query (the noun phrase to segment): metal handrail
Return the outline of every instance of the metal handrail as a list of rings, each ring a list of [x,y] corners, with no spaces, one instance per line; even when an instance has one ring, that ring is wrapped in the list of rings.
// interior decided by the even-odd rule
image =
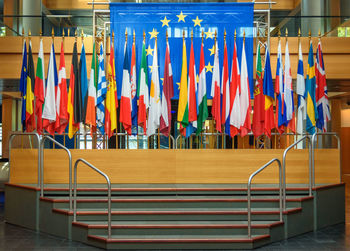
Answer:
[[[251,183],[253,178],[271,164],[276,161],[278,163],[279,169],[279,207],[280,217],[280,221],[283,222],[282,207],[282,169],[280,160],[276,158],[274,158],[267,163],[252,174],[249,178],[247,186],[247,194],[248,208],[247,206],[248,214],[248,238],[251,238],[252,234],[251,236]]]
[[[330,136],[334,136],[337,140],[337,147],[339,151],[339,162],[340,166],[339,170],[340,174],[340,183],[342,179],[342,172],[341,153],[341,143],[340,138],[337,133],[333,132],[315,132],[312,136],[311,140],[312,146],[312,175],[313,177],[312,186],[315,187],[315,152],[317,140],[317,136],[323,135]]]
[[[40,137],[38,133],[34,133],[18,132],[12,132],[9,139],[9,159],[11,156],[12,142],[15,137],[17,136],[24,135],[31,136],[31,135],[36,137],[38,144],[38,180],[37,187],[40,187],[40,163],[41,159],[40,154]],[[9,173],[8,175],[10,179],[10,177],[11,163],[9,166]]]
[[[48,136],[43,136],[40,144],[41,160],[41,181],[40,185],[41,191],[41,197],[45,196],[44,195],[44,144],[46,139],[50,140],[52,142],[60,147],[67,152],[69,160],[69,210],[72,211],[72,156],[70,150],[59,142],[52,138]]]
[[[288,151],[295,147],[297,144],[305,140],[308,141],[309,155],[309,196],[312,196],[312,179],[313,181],[312,174],[312,145],[309,134],[308,136],[307,134],[306,136],[304,136],[300,139],[292,144],[287,148],[286,149],[283,154],[282,165],[283,185],[283,192],[282,196],[283,200],[283,210],[286,210],[286,158]]]
[[[111,238],[111,183],[109,177],[104,173],[94,166],[85,160],[81,158],[80,158],[75,162],[74,169],[74,196],[73,203],[73,221],[76,222],[76,215],[77,207],[76,209],[77,197],[77,167],[79,162],[82,162],[88,166],[101,175],[105,178],[108,186],[108,239]]]

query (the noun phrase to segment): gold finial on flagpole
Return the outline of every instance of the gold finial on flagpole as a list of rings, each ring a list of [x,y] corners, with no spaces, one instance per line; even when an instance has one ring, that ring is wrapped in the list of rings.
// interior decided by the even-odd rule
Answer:
[[[81,39],[83,43],[84,37],[84,33],[82,28],[81,35]]]
[[[31,30],[29,28],[28,34],[28,38],[31,39]]]
[[[202,44],[204,41],[204,31],[203,29],[201,34]]]
[[[191,31],[191,41],[193,41],[193,28]]]
[[[145,40],[146,34],[144,30],[143,29],[143,41],[145,44]]]
[[[166,28],[166,41],[168,44],[168,30]]]
[[[125,29],[125,41],[127,44],[128,36],[127,29]]]
[[[183,41],[185,41],[185,30],[183,28]]]
[[[70,29],[68,27],[67,33],[67,37],[71,36],[70,35]]]
[[[51,32],[52,37],[52,41],[54,41],[54,28],[52,28],[52,34]]]
[[[22,31],[22,36],[24,39],[25,35],[25,31],[23,26]]]
[[[287,27],[285,33],[286,41],[288,41],[288,31]]]
[[[133,30],[133,31],[133,42],[134,44],[136,39],[135,30]]]
[[[318,35],[319,41],[321,38],[321,32],[319,28]]]
[[[65,37],[65,33],[63,28],[62,33],[62,39],[63,41]]]
[[[300,41],[301,33],[300,27],[299,26],[298,35],[298,41]]]
[[[311,43],[311,30],[309,30],[309,43]]]
[[[157,42],[157,30],[155,30],[156,32],[155,39],[156,44]]]
[[[278,40],[280,40],[281,35],[281,31],[279,27],[278,29]]]
[[[234,35],[234,40],[236,41],[237,36],[237,32],[235,28]]]
[[[245,30],[243,30],[243,45],[245,42],[245,34],[246,36]]]
[[[224,41],[226,44],[226,38],[227,32],[226,34],[226,29],[224,29]]]

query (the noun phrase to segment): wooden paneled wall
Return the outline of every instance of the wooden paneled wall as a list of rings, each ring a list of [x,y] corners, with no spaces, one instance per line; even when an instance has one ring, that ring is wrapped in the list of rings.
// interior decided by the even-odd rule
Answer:
[[[203,150],[187,149],[185,150],[72,150],[73,162],[80,157],[85,159],[110,176],[112,183],[170,183],[174,184],[189,183],[242,183],[246,184],[250,175],[259,168],[273,158],[282,158],[283,150],[255,150],[251,149],[239,150]],[[11,152],[10,183],[37,183],[37,150],[31,149],[13,149]],[[315,154],[316,164],[316,183],[336,183],[340,181],[339,166],[339,151],[335,149],[317,149]],[[68,183],[68,160],[66,154],[63,150],[47,149],[44,156],[44,177],[45,183]],[[288,153],[286,174],[288,183],[308,183],[308,150],[292,150]],[[78,166],[78,182],[83,183],[104,183],[105,180],[89,168],[82,164]],[[253,180],[257,183],[278,183],[278,171],[277,164],[273,164]]]
[[[325,65],[327,74],[327,79],[350,79],[350,72],[348,69],[348,65],[350,65],[350,38],[324,37],[322,41]],[[0,79],[19,79],[21,67],[23,41],[21,37],[0,37],[0,63],[2,66],[0,69]],[[292,78],[296,78],[298,59],[298,38],[290,37],[288,38],[291,60]],[[66,37],[64,42],[66,67],[67,75],[69,78],[70,71],[71,59],[74,41],[74,37]],[[88,76],[90,70],[92,54],[92,38],[87,36],[84,40],[87,58]],[[276,66],[278,38],[274,37],[271,40],[271,65],[273,73]],[[44,48],[45,66],[47,72],[50,50],[52,41],[51,37],[43,37]],[[302,44],[305,71],[306,73],[309,38],[301,38]],[[35,68],[39,47],[39,37],[32,37],[33,53]],[[60,36],[55,39],[55,49],[57,62],[59,62],[59,57],[61,42],[62,40]],[[314,52],[316,49],[318,38],[313,38]],[[78,53],[81,49],[81,39],[79,36],[78,41]],[[285,42],[285,38],[282,37],[282,50],[284,53]],[[107,48],[107,54],[109,54],[109,48]],[[272,78],[276,77],[274,73]]]

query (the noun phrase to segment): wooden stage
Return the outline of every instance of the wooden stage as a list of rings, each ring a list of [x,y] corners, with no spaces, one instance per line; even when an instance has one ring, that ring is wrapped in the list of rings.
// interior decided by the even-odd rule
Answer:
[[[266,150],[258,149],[229,149],[223,150],[215,149],[211,150],[205,149],[167,150],[120,150],[111,149],[107,150],[71,150],[73,163],[79,158],[83,158],[108,175],[112,183],[127,184],[182,184],[187,183],[210,184],[222,184],[231,183],[246,184],[250,175],[255,171],[273,158],[279,158],[282,162],[283,150],[277,149]],[[10,183],[17,183],[28,184],[37,183],[37,149],[12,149],[10,159]],[[340,179],[339,162],[339,149],[315,149],[315,184],[339,183]],[[53,184],[68,183],[69,174],[67,153],[59,149],[44,149],[44,184]],[[287,154],[286,169],[287,184],[307,184],[309,179],[308,158],[308,150],[292,150]],[[105,183],[104,179],[94,171],[80,163],[78,167],[78,183]],[[274,163],[254,179],[253,183],[278,183],[278,165]]]

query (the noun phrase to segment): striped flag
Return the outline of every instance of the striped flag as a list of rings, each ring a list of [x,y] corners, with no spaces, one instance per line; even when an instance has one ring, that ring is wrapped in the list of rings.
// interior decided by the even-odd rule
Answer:
[[[281,135],[284,131],[285,117],[284,108],[283,81],[283,71],[282,58],[281,43],[279,39],[278,48],[277,61],[276,74],[275,83],[276,103],[276,129]]]
[[[106,96],[105,107],[105,130],[108,137],[109,138],[113,135],[114,131],[117,127],[117,114],[116,109],[118,106],[116,94],[117,88],[116,90],[115,69],[114,50],[113,41],[111,41],[110,48],[110,53],[108,65],[108,83]]]
[[[197,99],[196,94],[197,90],[196,71],[195,60],[194,55],[193,40],[191,40],[190,60],[189,64],[188,79],[188,116],[189,124],[186,129],[186,137],[189,137],[192,133],[196,132],[197,126]]]
[[[201,46],[200,62],[199,73],[198,94],[198,104],[199,102],[198,111],[198,118],[197,129],[196,134],[198,135],[204,130],[203,125],[206,120],[208,117],[207,97],[206,86],[206,73],[205,69],[204,46],[202,41]]]
[[[81,90],[82,104],[80,114],[78,111],[76,115],[78,119],[76,120],[85,123],[86,109],[87,100],[88,94],[88,83],[87,74],[86,57],[84,43],[82,43],[82,47],[80,56],[79,67],[79,80],[81,88]]]
[[[230,94],[231,98],[230,103],[230,133],[231,137],[233,137],[238,134],[240,129],[241,123],[240,102],[240,95],[241,91],[240,84],[240,72],[237,54],[237,49],[236,42],[234,42],[234,48],[232,61],[231,72]]]
[[[274,116],[273,106],[274,94],[274,90],[272,77],[270,60],[270,56],[269,51],[267,46],[266,45],[265,60],[264,76],[263,83],[263,93],[265,98],[264,111],[264,132],[266,136],[271,137],[271,130],[275,127]]]
[[[67,93],[66,72],[65,66],[64,49],[63,40],[61,44],[60,63],[58,77],[58,86],[56,96],[56,109],[58,116],[55,123],[55,129],[57,133],[62,134],[65,130],[68,124],[68,120],[69,118],[67,108],[67,98],[68,100]]]
[[[134,132],[135,136],[137,133],[138,118],[137,115],[137,90],[136,85],[137,87],[136,76],[136,56],[135,41],[133,41],[132,50],[131,60],[130,73],[131,93],[131,121],[132,127],[135,127],[136,129]]]
[[[227,48],[226,41],[225,39],[224,46],[224,57],[223,61],[222,80],[221,90],[222,100],[222,107],[221,112],[222,110],[221,118],[222,116],[222,121],[221,123],[223,127],[224,125],[226,135],[230,135],[230,95],[229,76],[228,61]]]
[[[43,127],[42,120],[42,112],[45,96],[45,75],[44,70],[45,72],[44,63],[43,42],[41,38],[40,40],[39,51],[37,65],[35,83],[34,93],[35,95],[35,112],[37,120],[37,133],[42,134]]]
[[[296,130],[298,134],[303,134],[304,132],[304,126],[306,118],[306,112],[305,91],[305,82],[304,73],[303,58],[301,46],[301,42],[299,40],[299,54],[298,52],[299,57],[298,64],[297,75],[297,79],[296,90],[298,97],[297,120],[297,126]]]
[[[90,132],[91,136],[94,134],[92,133],[96,131],[96,107],[97,103],[96,92],[96,53],[95,48],[96,46],[94,42],[93,45],[93,51],[91,67],[89,84],[88,87],[88,94],[86,111],[86,115],[85,120],[86,124],[90,126]]]
[[[188,82],[187,69],[187,61],[186,44],[184,38],[183,40],[183,44],[182,63],[181,77],[180,84],[179,100],[178,105],[178,115],[177,119],[180,124],[180,133],[184,136],[186,136],[186,127],[187,127],[189,123],[188,116],[188,85],[187,80]]]
[[[316,111],[316,100],[315,95],[316,87],[315,68],[314,64],[313,51],[312,41],[310,41],[310,45],[308,59],[307,71],[306,82],[306,94],[305,92],[306,100],[306,129],[309,134],[314,134],[315,132],[316,122],[318,118],[318,114]]]
[[[55,123],[58,118],[56,103],[56,95],[58,84],[58,79],[56,61],[55,57],[54,44],[52,44],[48,69],[48,74],[47,79],[45,100],[44,102],[42,118],[43,118],[43,126],[47,132],[48,132],[52,135],[54,135],[55,129]]]
[[[157,129],[159,128],[160,122],[161,110],[160,89],[159,80],[158,63],[157,42],[155,42],[154,53],[152,67],[152,75],[151,79],[150,96],[150,101],[149,112],[147,130],[147,136],[149,136],[156,133]]]
[[[171,130],[171,99],[173,96],[173,79],[172,68],[170,58],[170,50],[169,43],[167,43],[165,58],[164,69],[164,76],[163,85],[162,98],[161,111],[160,128],[160,132],[166,136],[169,136],[169,134]]]
[[[259,42],[257,42],[257,46],[256,67],[256,78],[254,94],[254,108],[253,117],[252,130],[255,137],[258,137],[264,133],[265,107],[265,98],[263,92],[263,88],[262,67],[260,50],[260,46]]]
[[[242,50],[241,71],[240,83],[241,85],[240,105],[241,111],[241,124],[240,131],[241,137],[243,137],[249,133],[251,129],[250,112],[251,114],[250,96],[249,83],[249,79],[247,65],[245,49],[245,43],[243,43]]]
[[[125,41],[124,52],[123,74],[122,82],[122,86],[120,104],[120,122],[122,123],[125,130],[128,134],[129,135],[131,135],[131,127],[132,123],[131,118],[131,86],[130,77],[129,66],[130,68],[127,49],[127,41]]]
[[[291,129],[294,134],[295,132],[295,124],[294,103],[294,94],[292,84],[292,79],[291,70],[290,59],[289,54],[288,41],[286,41],[285,52],[285,60],[284,81],[284,98],[285,110],[286,126],[287,126]]]
[[[317,47],[316,60],[315,75],[316,73],[316,98],[318,118],[316,122],[316,124],[317,128],[318,128],[324,132],[327,132],[327,122],[331,120],[329,104],[328,99],[328,92],[327,88],[325,68],[324,63],[322,49],[321,42],[320,39]]]
[[[103,136],[105,133],[105,102],[107,90],[107,86],[105,73],[104,64],[105,66],[104,59],[103,45],[101,42],[100,47],[100,54],[98,60],[98,75],[97,94],[96,115],[96,126],[99,131]]]
[[[220,108],[221,104],[221,100],[220,79],[219,60],[218,45],[216,41],[215,45],[214,64],[214,66],[212,79],[211,94],[212,98],[213,96],[212,107],[212,115],[214,120],[216,124],[216,127],[215,127],[218,132],[221,132],[221,113]]]
[[[26,130],[27,132],[31,132],[35,129],[35,125],[34,104],[34,79],[35,81],[34,65],[32,53],[32,46],[31,41],[29,42],[28,59],[27,79],[26,98],[25,96],[26,102],[26,121],[25,119],[26,125]]]
[[[22,64],[20,82],[20,88],[22,100],[21,118],[22,130],[25,131],[26,119],[26,102],[27,82],[27,51],[26,42],[24,39],[23,47],[22,60]]]
[[[148,77],[146,51],[145,41],[143,41],[142,50],[141,65],[140,67],[138,87],[137,92],[139,100],[138,121],[139,127],[140,125],[143,129],[144,134],[146,134],[147,128],[147,110],[149,107],[149,94],[148,81]]]
[[[79,88],[78,92],[80,89],[78,79],[78,63],[77,46],[77,42],[75,42],[73,47],[73,51],[71,67],[70,75],[69,88],[68,95],[67,108],[69,116],[68,131],[68,135],[70,139],[74,136],[74,135],[79,129],[79,122],[75,122],[75,113],[77,102],[81,102],[81,94],[77,93],[78,86]],[[78,100],[75,99],[77,98]]]

